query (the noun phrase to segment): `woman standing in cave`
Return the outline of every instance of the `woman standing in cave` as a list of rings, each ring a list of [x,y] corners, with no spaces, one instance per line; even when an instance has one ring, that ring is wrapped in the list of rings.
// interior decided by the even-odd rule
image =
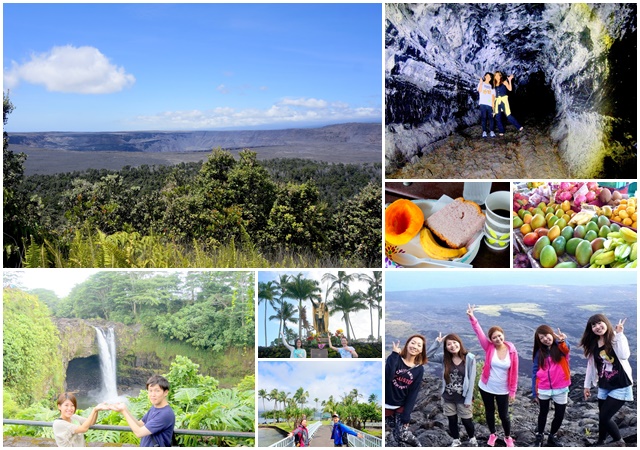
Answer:
[[[486,139],[488,131],[491,137],[495,137],[495,134],[493,130],[494,126],[493,113],[493,107],[495,100],[495,90],[492,84],[492,74],[488,72],[480,80],[478,86],[480,111],[482,131],[483,129],[482,137]]]
[[[580,343],[587,361],[587,367],[584,384],[584,396],[587,400],[591,395],[590,389],[593,385],[598,387],[597,395],[599,412],[598,440],[596,445],[603,447],[608,433],[614,439],[608,446],[625,446],[625,442],[622,437],[613,417],[627,401],[633,401],[632,383],[632,369],[628,360],[631,354],[629,344],[624,332],[624,324],[626,319],[620,320],[614,329],[607,317],[602,314],[595,314],[589,318]]]
[[[467,314],[481,346],[485,352],[485,361],[478,386],[485,409],[485,419],[490,432],[487,445],[493,447],[497,440],[495,419],[496,403],[498,412],[504,431],[504,441],[507,447],[515,447],[514,440],[510,435],[511,427],[509,412],[509,403],[514,401],[518,383],[518,367],[519,363],[517,351],[513,344],[505,340],[503,329],[498,326],[491,327],[486,336],[474,314],[475,305],[468,305]]]
[[[76,414],[77,406],[77,401],[74,394],[65,392],[58,397],[57,406],[60,412],[60,418],[55,420],[52,426],[56,443],[59,447],[85,447],[85,441],[82,435],[88,431],[90,427],[96,423],[99,411],[108,410],[108,406],[104,403],[97,405],[93,410],[88,418],[83,417]]]
[[[502,72],[496,71],[494,75],[495,98],[494,105],[494,112],[500,137],[504,135],[505,129],[502,120],[502,114],[504,113],[510,123],[520,131],[524,129],[518,122],[511,113],[508,97],[508,91],[512,91],[512,80],[514,76],[510,74],[505,80]]]

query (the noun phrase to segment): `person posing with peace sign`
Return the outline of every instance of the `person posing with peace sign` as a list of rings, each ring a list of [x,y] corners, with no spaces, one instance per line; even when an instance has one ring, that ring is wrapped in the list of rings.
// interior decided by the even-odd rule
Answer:
[[[488,439],[487,445],[493,447],[497,441],[495,413],[497,404],[498,414],[504,430],[504,441],[507,447],[514,447],[515,443],[511,435],[511,425],[509,413],[509,403],[514,402],[518,383],[518,368],[519,362],[516,347],[510,342],[506,341],[503,329],[498,326],[491,327],[486,336],[474,314],[475,305],[468,305],[467,314],[481,346],[485,352],[485,361],[478,386],[485,408],[485,419],[491,434]]]
[[[554,447],[561,446],[555,435],[559,430],[563,420],[568,400],[569,387],[571,383],[569,361],[569,346],[566,340],[566,335],[558,329],[557,335],[549,325],[541,325],[535,330],[534,337],[532,376],[532,392],[533,400],[540,405],[536,438],[534,445],[538,447],[543,445],[544,431],[550,406],[550,400],[554,401],[554,414],[547,445]]]
[[[624,325],[626,318],[619,321],[614,329],[607,317],[602,314],[596,314],[589,318],[580,343],[585,355],[588,359],[584,387],[584,396],[587,400],[591,394],[590,389],[594,386],[598,387],[597,395],[599,408],[599,433],[597,445],[604,445],[608,433],[613,439],[612,446],[624,446],[618,427],[612,419],[626,401],[633,401],[632,384],[632,370],[628,360],[630,356],[630,350],[627,338],[624,334]]]

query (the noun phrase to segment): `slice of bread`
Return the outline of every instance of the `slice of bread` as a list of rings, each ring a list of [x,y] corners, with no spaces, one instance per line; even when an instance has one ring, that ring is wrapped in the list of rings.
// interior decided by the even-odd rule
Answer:
[[[461,248],[467,246],[475,235],[484,226],[485,216],[477,204],[459,197],[426,219],[426,224],[430,230],[451,248]]]

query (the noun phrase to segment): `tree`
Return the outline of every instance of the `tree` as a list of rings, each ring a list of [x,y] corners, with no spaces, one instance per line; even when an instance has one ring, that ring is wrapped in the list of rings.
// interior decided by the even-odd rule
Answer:
[[[322,276],[322,282],[329,282],[329,286],[327,290],[328,293],[334,291],[334,292],[339,291],[344,289],[349,290],[349,284],[359,278],[357,273],[348,274],[346,271],[338,271],[336,276],[331,273],[327,273]]]
[[[265,389],[259,389],[258,392],[258,397],[262,399],[263,401],[263,411],[266,410],[265,403],[265,398],[269,397]]]
[[[320,290],[317,282],[318,281],[304,278],[302,273],[297,273],[299,274],[293,277],[286,283],[285,292],[286,297],[298,300],[299,304],[299,312],[302,308],[302,301],[309,299],[316,295]],[[298,321],[299,329],[298,338],[303,339],[302,330],[302,321]]]
[[[271,281],[265,282],[259,282],[258,289],[258,295],[259,303],[264,302],[265,306],[264,319],[265,346],[268,346],[267,325],[267,306],[269,305],[274,309],[274,303],[276,296],[278,292],[278,287],[275,282]]]
[[[361,301],[361,293],[351,294],[348,290],[344,289],[334,294],[333,298],[328,304],[330,315],[338,313],[342,313],[342,317],[344,321],[348,339],[351,340],[350,327],[353,332],[353,328],[350,321],[350,314],[362,310],[366,309],[366,307]],[[355,339],[355,332],[352,338]]]
[[[287,332],[287,321],[295,324],[299,322],[298,318],[294,317],[298,310],[288,302],[284,301],[279,304],[280,308],[274,306],[275,314],[269,317],[269,320],[278,319],[280,320],[280,327],[279,332],[286,336]]]

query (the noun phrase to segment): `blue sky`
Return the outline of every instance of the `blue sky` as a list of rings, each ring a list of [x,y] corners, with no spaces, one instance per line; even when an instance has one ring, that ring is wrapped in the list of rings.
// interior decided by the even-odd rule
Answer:
[[[3,87],[9,90],[16,109],[9,118],[7,131],[91,131],[294,128],[348,122],[381,122],[382,113],[382,5],[378,4],[71,4],[4,4]]]
[[[310,403],[306,406],[315,408],[314,398],[318,398],[320,402],[328,399],[331,394],[336,401],[356,388],[364,397],[359,401],[366,401],[371,394],[375,394],[379,405],[382,399],[382,361],[377,362],[352,360],[313,361],[309,360],[302,361],[270,362],[258,361],[258,371],[257,390],[264,389],[269,392],[273,389],[293,393],[300,387],[309,392]],[[266,410],[274,409],[273,401],[265,401]],[[263,411],[263,400],[258,399],[258,410]]]
[[[321,294],[324,301],[326,291],[328,284],[321,281],[323,274],[330,273],[337,275],[337,270],[327,270],[300,271],[302,270],[282,271],[258,271],[258,282],[278,281],[281,274],[287,274],[293,277],[302,272],[304,278],[317,280],[320,284],[322,290]],[[371,333],[371,322],[369,308],[349,315],[357,338],[360,339],[367,338]],[[258,345],[263,346],[265,345],[264,319],[265,315],[265,304],[261,303],[258,307],[258,328],[257,333],[258,341]],[[267,338],[269,343],[278,337],[279,321],[275,319],[271,321],[267,320]],[[333,332],[337,329],[342,328],[346,332],[344,323],[341,314],[336,314],[329,317],[329,330]],[[366,291],[368,286],[366,282],[353,281],[350,285],[351,292]],[[361,273],[373,277],[373,271],[369,270],[344,270],[348,273]],[[378,324],[377,317],[377,311],[373,310],[373,318],[374,336],[377,336]],[[308,317],[312,319],[312,306],[310,302],[306,302]],[[274,309],[267,303],[267,318],[275,313]],[[297,334],[298,325],[289,323],[286,327],[295,329]],[[298,305],[297,301],[293,301],[286,299],[297,309]]]
[[[621,271],[607,270],[605,274],[599,271],[596,277],[591,270],[580,269],[567,271],[559,270],[524,270],[516,269],[494,270],[467,270],[463,271],[441,270],[427,272],[402,269],[398,270],[386,271],[384,278],[386,292],[419,290],[433,288],[504,285],[530,285],[534,284],[543,285],[602,285],[637,284],[637,272],[626,270]]]

